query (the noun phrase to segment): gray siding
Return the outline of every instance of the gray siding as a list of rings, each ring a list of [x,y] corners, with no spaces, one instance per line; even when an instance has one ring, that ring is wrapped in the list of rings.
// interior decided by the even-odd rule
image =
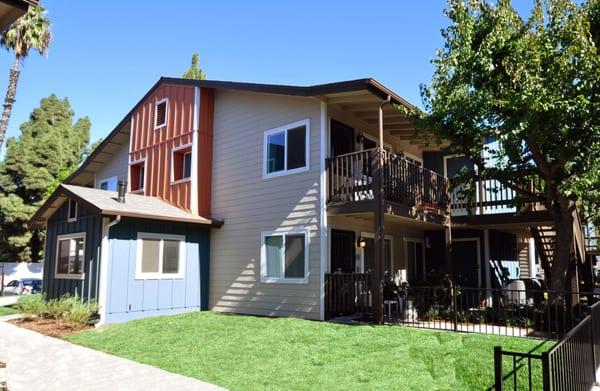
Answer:
[[[212,201],[212,217],[226,221],[223,227],[212,231],[210,308],[221,311],[278,316],[299,316],[315,319],[319,319],[320,289],[319,199],[320,151],[320,103],[315,99],[261,94],[232,92],[217,90],[215,100]],[[260,283],[260,265],[261,231],[285,231],[292,229],[310,229],[309,262],[309,284],[286,284]],[[305,172],[263,180],[263,141],[264,131],[306,118],[310,119],[310,169]]]
[[[101,217],[79,204],[78,219],[73,222],[67,222],[68,201],[65,201],[49,220],[47,225],[43,279],[43,291],[48,298],[55,298],[66,294],[77,295],[86,299],[96,299],[98,292],[99,262],[101,231]],[[86,232],[84,268],[85,275],[82,280],[55,278],[55,273],[57,249],[57,235]]]
[[[98,188],[101,181],[113,177],[117,177],[117,181],[128,181],[129,146],[128,144],[123,144],[116,154],[102,167],[96,171],[96,177],[94,187]]]

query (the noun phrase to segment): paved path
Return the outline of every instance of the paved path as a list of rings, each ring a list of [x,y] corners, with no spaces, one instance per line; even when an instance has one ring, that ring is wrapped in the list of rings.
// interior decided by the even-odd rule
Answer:
[[[10,296],[0,296],[0,306],[6,306],[11,305],[16,303],[19,297],[19,296],[12,295]]]
[[[49,390],[69,391],[74,390],[106,390],[110,391],[125,390],[200,390],[222,390],[222,388],[190,378],[79,346],[54,338],[50,337],[0,321],[0,360],[6,363],[7,384],[10,391]]]

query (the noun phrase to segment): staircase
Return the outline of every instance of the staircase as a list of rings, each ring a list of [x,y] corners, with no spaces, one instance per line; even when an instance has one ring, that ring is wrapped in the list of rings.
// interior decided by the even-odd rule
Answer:
[[[554,244],[556,240],[556,233],[554,227],[546,226],[542,226],[538,227],[531,227],[531,233],[534,240],[537,254],[541,262],[542,269],[546,272],[546,271],[550,270],[554,257]],[[549,276],[545,275],[547,279]]]
[[[533,239],[534,238],[537,254],[540,259],[542,268],[545,272],[546,279],[549,278],[548,272],[550,269],[554,260],[554,245],[556,241],[556,232],[554,226],[535,226],[530,228]],[[591,265],[586,253],[585,240],[581,221],[578,213],[575,209],[573,213],[573,236],[575,252],[577,254],[579,270],[581,271],[580,277],[586,282],[582,286],[588,289],[587,285],[591,283],[592,279],[591,269]]]

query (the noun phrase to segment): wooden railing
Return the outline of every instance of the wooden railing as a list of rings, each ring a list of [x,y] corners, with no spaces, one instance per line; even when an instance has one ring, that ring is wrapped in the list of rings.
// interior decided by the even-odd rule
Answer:
[[[514,190],[495,179],[491,179],[483,177],[475,181],[475,189],[469,196],[465,195],[463,189],[463,185],[454,186],[451,192],[451,206],[453,215],[464,215],[468,214],[481,215],[507,213],[514,213],[517,211],[514,202],[516,194]],[[544,209],[539,203],[529,203],[520,207],[529,211]],[[536,178],[531,180],[529,186],[533,189],[540,189],[542,185],[540,180]]]
[[[371,281],[372,275],[369,273],[337,273],[325,274],[325,314],[327,319],[338,316],[370,313],[371,309]]]
[[[401,156],[384,152],[383,179],[384,191],[386,200],[410,207],[414,206],[445,211],[448,203],[448,180],[443,176],[410,162]],[[371,149],[338,156],[327,160],[328,180],[328,203],[354,202],[373,199],[373,160],[376,156],[377,149]]]

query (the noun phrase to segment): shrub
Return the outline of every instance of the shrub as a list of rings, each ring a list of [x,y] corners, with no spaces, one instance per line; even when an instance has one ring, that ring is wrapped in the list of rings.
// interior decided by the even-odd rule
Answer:
[[[29,295],[20,296],[16,304],[15,303],[15,308],[20,312],[27,315],[40,316],[44,316],[46,309],[46,302],[44,296],[41,294],[35,294]]]
[[[38,316],[43,318],[54,319],[58,322],[63,321],[79,324],[86,324],[90,323],[97,312],[99,306],[94,302],[82,302],[80,296],[75,296],[65,295],[57,299],[46,300],[43,295],[39,294],[24,296],[20,297],[15,307],[21,312],[28,315]]]
[[[90,324],[98,310],[98,305],[94,302],[82,302],[78,300],[70,305],[69,311],[63,314],[63,319],[70,322],[80,324]]]

